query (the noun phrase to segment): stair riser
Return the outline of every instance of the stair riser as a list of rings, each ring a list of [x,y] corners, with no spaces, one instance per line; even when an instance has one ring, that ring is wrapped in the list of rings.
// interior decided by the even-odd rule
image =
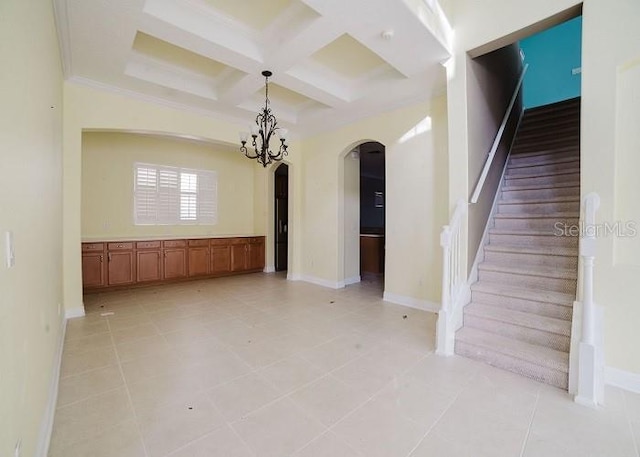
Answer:
[[[512,151],[513,154],[543,153],[548,154],[546,153],[562,152],[570,150],[578,150],[580,146],[576,141],[557,141],[559,142],[546,144],[514,144]]]
[[[544,266],[565,269],[577,269],[578,256],[572,256],[543,255],[519,253],[503,252],[485,251],[485,255],[484,260],[493,264],[506,265]]]
[[[525,147],[535,147],[537,150],[545,147],[560,145],[579,145],[579,132],[573,134],[569,135],[561,134],[544,136],[540,135],[533,135],[525,138],[519,137],[514,141],[514,147],[519,149]]]
[[[568,377],[567,373],[534,364],[481,347],[475,346],[462,341],[456,341],[455,348],[455,352],[459,355],[484,362],[496,367],[504,369],[563,389],[567,389],[568,383]]]
[[[579,169],[579,160],[570,162],[546,165],[532,165],[528,167],[518,168],[513,168],[509,167],[505,175],[507,177],[514,177],[526,175],[534,175],[551,173],[556,172],[562,172],[568,169]]]
[[[524,275],[511,273],[479,270],[479,280],[491,282],[498,284],[508,284],[525,288],[537,288],[544,290],[566,293],[576,293],[576,280]]]
[[[578,219],[565,219],[543,218],[496,218],[494,227],[497,229],[521,229],[546,230],[550,233],[554,233],[554,230],[558,230],[558,227],[564,227],[564,225],[578,225]]]
[[[570,161],[581,158],[579,155],[577,151],[561,152],[549,153],[532,156],[519,157],[516,155],[510,155],[509,165],[518,166],[537,165],[535,164],[543,165],[553,163],[560,160],[565,161]]]
[[[544,126],[548,125],[553,126],[559,123],[574,122],[579,123],[581,108],[577,106],[575,107],[551,111],[527,112],[523,118],[523,123],[526,127],[535,126]]]
[[[512,246],[553,246],[572,247],[577,248],[578,244],[578,237],[573,237],[555,236],[551,235],[547,236],[541,235],[524,235],[502,234],[489,234],[489,240],[491,244],[507,245]]]
[[[539,330],[528,328],[475,315],[465,314],[464,319],[464,325],[473,328],[496,334],[521,341],[531,344],[535,344],[564,352],[569,352],[570,341],[569,337]]]
[[[504,203],[500,203],[498,207],[498,214],[520,214],[524,213],[545,214],[551,214],[557,212],[575,212],[580,210],[580,201],[572,201],[570,202],[536,203],[520,203],[514,204]]]
[[[540,199],[562,197],[571,197],[580,198],[580,187],[561,187],[559,188],[535,189],[524,190],[502,191],[502,200],[525,199]]]
[[[573,137],[580,135],[581,131],[579,126],[572,124],[570,120],[566,120],[558,123],[552,126],[548,126],[537,124],[531,124],[524,126],[518,131],[518,135],[526,139],[538,137],[545,139],[551,137],[551,136],[558,137],[565,135]]]
[[[579,173],[574,173],[544,176],[536,177],[505,178],[505,186],[520,186],[543,185],[562,183],[566,183],[570,182],[579,185],[580,181]]]
[[[480,303],[512,310],[526,312],[533,314],[560,319],[571,321],[572,316],[572,307],[541,302],[492,294],[479,291],[472,291],[472,301],[476,303]]]

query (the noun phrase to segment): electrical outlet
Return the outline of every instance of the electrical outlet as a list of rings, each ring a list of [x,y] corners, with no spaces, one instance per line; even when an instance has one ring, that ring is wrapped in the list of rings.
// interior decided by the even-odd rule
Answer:
[[[572,75],[574,75],[581,74],[582,70],[582,68],[580,67],[576,67],[571,70]]]

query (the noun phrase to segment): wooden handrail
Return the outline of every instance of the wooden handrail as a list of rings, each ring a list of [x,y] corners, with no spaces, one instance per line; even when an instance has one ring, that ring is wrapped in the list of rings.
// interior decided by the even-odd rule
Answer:
[[[478,182],[472,195],[470,203],[475,204],[478,200],[499,145],[505,130],[512,111],[523,83],[525,74],[528,68],[528,64],[525,64],[515,89],[500,126],[494,139],[493,143],[486,160]]]

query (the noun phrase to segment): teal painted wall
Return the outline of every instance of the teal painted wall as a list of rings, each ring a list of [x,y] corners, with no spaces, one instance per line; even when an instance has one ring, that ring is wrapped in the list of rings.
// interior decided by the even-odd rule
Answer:
[[[576,18],[520,41],[520,47],[525,55],[525,61],[529,66],[524,82],[524,108],[530,108],[545,105],[580,96],[581,90],[581,74],[572,75],[572,69],[581,67],[581,52],[582,16]]]

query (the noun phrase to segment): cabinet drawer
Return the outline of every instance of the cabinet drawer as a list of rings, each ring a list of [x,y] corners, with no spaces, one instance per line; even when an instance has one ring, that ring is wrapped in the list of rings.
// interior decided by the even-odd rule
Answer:
[[[231,239],[227,238],[218,238],[216,239],[211,239],[210,242],[211,246],[226,246],[230,244],[231,244]]]
[[[88,252],[103,251],[104,249],[104,243],[83,243],[82,246],[82,252]]]
[[[133,248],[133,243],[131,242],[118,242],[116,243],[108,243],[108,250],[132,250]]]
[[[181,248],[186,246],[186,241],[184,240],[167,240],[163,241],[163,247],[168,248]]]
[[[195,240],[189,240],[188,243],[190,247],[208,247],[209,245],[209,240],[207,239],[199,239]]]
[[[249,243],[254,244],[258,244],[263,242],[264,241],[264,237],[250,237],[252,238],[248,238]]]
[[[234,238],[229,240],[230,244],[234,245],[241,244],[247,244],[248,242],[248,238],[244,238]]]
[[[136,248],[139,249],[159,249],[161,245],[161,241],[144,241],[142,242],[136,242]]]

